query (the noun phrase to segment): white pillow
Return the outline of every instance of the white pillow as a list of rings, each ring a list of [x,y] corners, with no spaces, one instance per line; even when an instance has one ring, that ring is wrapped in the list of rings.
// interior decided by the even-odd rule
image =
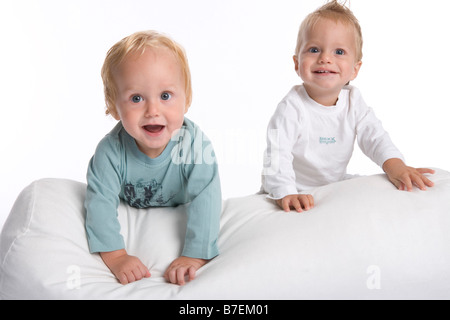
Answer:
[[[84,228],[84,207],[85,184],[69,180],[45,179],[34,182],[20,194],[4,226],[0,239],[0,298],[5,299],[417,299],[450,299],[450,172],[438,169],[432,179],[436,185],[427,191],[400,192],[382,175],[363,177],[336,183],[313,190],[316,207],[307,213],[285,213],[263,195],[251,195],[224,201],[219,242],[220,255],[199,270],[196,279],[182,287],[165,282],[162,276],[166,268],[182,251],[186,220],[184,207],[140,210],[121,204],[119,208],[119,218],[128,252],[139,257],[150,269],[153,276],[124,286],[119,284],[98,255],[89,253]]]

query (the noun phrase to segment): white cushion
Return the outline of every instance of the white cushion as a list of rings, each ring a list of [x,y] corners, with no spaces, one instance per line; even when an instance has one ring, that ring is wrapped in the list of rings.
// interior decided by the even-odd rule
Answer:
[[[307,213],[285,213],[263,195],[251,195],[224,201],[219,242],[220,255],[198,271],[197,278],[183,287],[167,283],[162,276],[166,268],[181,253],[186,223],[184,207],[140,210],[120,204],[119,217],[128,252],[139,257],[150,269],[153,277],[122,286],[114,277],[98,255],[89,253],[84,226],[85,211],[83,207],[85,184],[69,180],[45,179],[34,182],[20,194],[4,226],[0,240],[0,298],[5,299],[417,299],[450,299],[450,172],[437,169],[436,175],[432,176],[435,186],[427,191],[399,192],[382,174],[343,181],[313,190],[316,207]]]

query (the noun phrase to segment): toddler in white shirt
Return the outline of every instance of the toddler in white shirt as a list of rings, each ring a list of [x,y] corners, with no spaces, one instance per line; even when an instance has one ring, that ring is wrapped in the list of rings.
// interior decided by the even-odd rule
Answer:
[[[335,0],[326,4],[308,16],[300,26],[294,60],[296,72],[303,81],[302,85],[295,86],[279,104],[268,125],[267,138],[267,148],[264,155],[264,167],[262,181],[262,189],[285,211],[295,210],[299,212],[310,209],[315,205],[312,195],[304,193],[309,189],[342,180],[347,179],[346,169],[352,154],[355,138],[363,152],[385,171],[389,179],[398,189],[411,191],[414,185],[423,190],[434,185],[424,174],[435,172],[431,169],[423,168],[414,168],[406,166],[402,155],[392,142],[371,108],[367,106],[356,88],[347,84],[358,75],[362,62],[362,40],[361,29],[358,21],[350,10]]]

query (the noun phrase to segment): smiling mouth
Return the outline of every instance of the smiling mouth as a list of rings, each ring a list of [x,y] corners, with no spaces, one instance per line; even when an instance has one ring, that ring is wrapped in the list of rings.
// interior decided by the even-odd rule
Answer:
[[[319,74],[336,74],[336,72],[327,70],[316,70],[318,71],[314,71],[314,73]]]
[[[160,125],[145,125],[147,126],[143,126],[143,129],[152,134],[156,134],[161,132],[165,127],[166,126]]]

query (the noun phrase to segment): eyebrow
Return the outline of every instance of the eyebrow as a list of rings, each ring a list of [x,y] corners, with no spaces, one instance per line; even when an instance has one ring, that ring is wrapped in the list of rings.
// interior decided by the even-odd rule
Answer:
[[[123,93],[138,93],[149,90],[147,89],[149,88],[144,88],[140,86],[129,86],[120,91]],[[167,84],[169,85],[163,85],[158,87],[163,88],[159,90],[162,92],[166,92],[167,91],[172,92],[176,91],[176,87],[178,86],[171,84]],[[183,90],[183,88],[180,88],[180,90]],[[153,88],[151,87],[150,87],[151,89]]]
[[[325,47],[324,46],[314,41],[306,41],[303,46],[304,48],[304,50],[306,50],[313,47],[321,48]],[[331,47],[334,49],[346,49],[344,50],[349,51],[353,48],[347,44],[341,43],[333,43],[333,44]],[[356,49],[355,47],[355,51],[356,53]],[[328,47],[328,44],[327,45]]]

